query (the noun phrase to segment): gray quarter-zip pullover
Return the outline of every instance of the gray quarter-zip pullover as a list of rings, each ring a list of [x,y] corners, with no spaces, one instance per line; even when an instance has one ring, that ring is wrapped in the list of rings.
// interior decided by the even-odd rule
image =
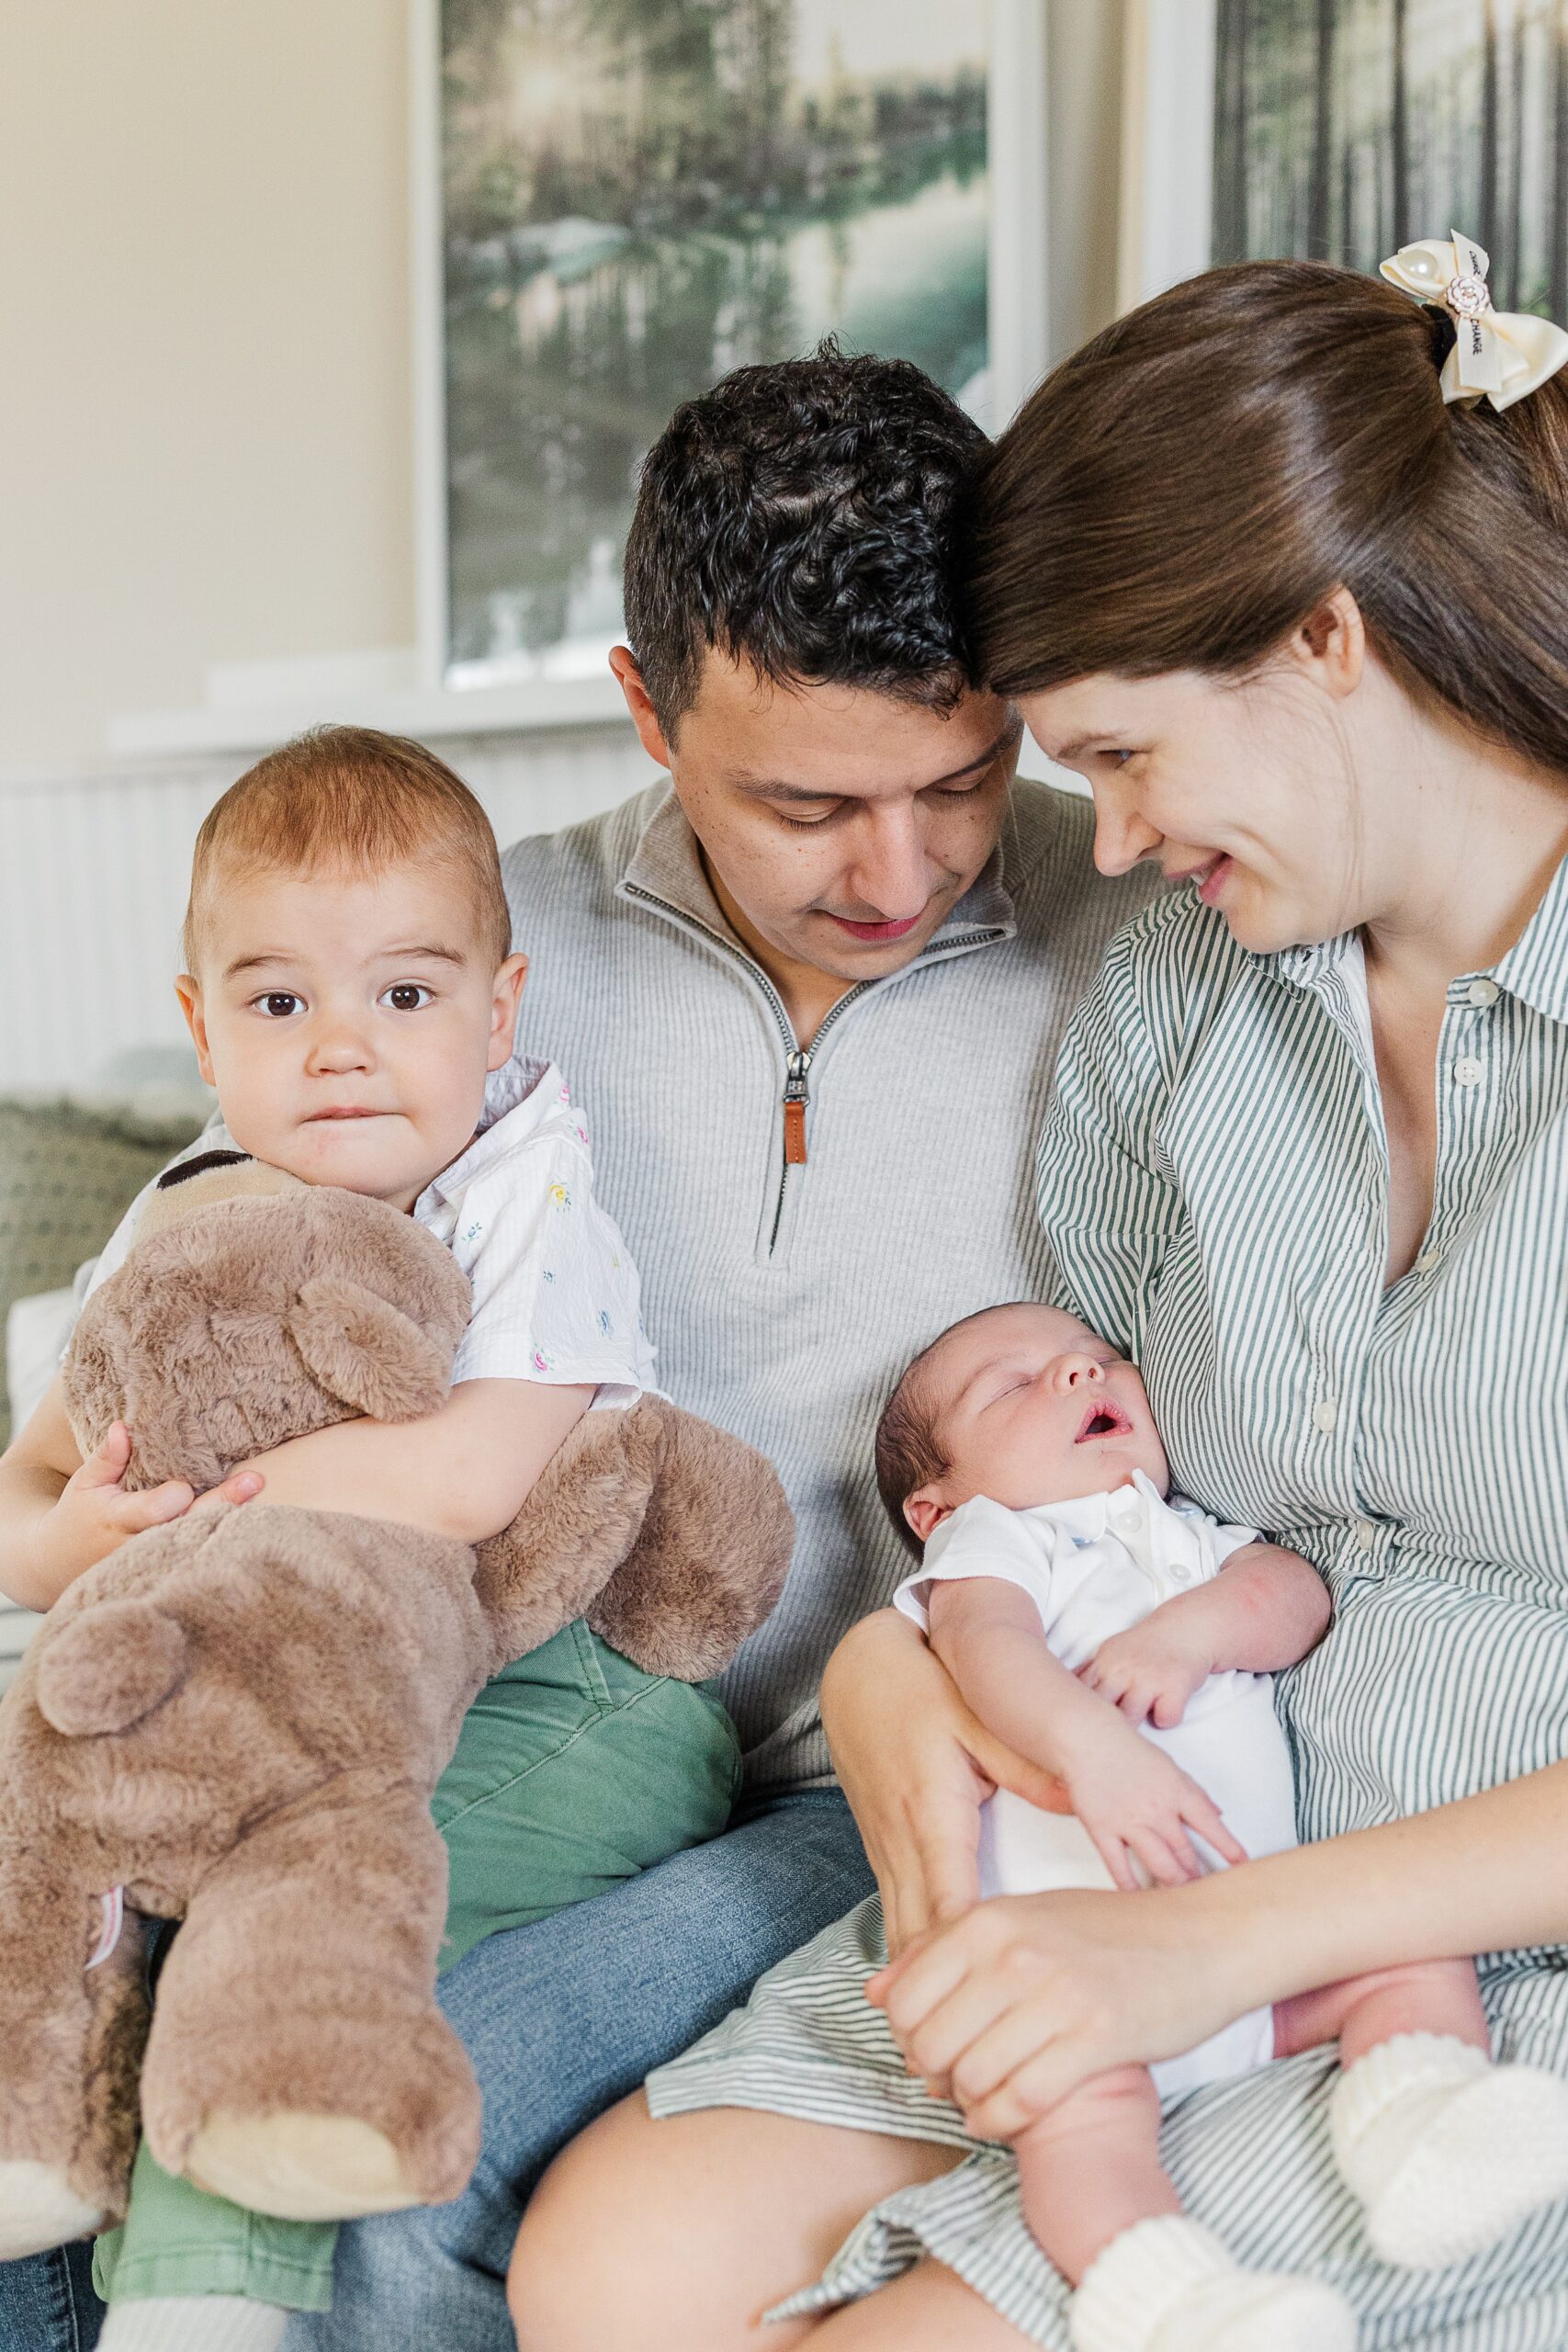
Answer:
[[[533,958],[518,1033],[518,1050],[558,1061],[588,1118],[599,1195],[636,1254],[661,1386],[678,1402],[739,1432],[777,1463],[798,1521],[795,1559],[781,1604],[722,1679],[757,1789],[829,1777],[816,1691],[829,1653],[852,1622],[889,1600],[907,1564],[874,1490],[872,1440],[882,1405],[908,1358],[955,1318],[997,1301],[1043,1294],[1050,1268],[1033,1209],[1033,1154],[1061,1032],[1113,931],[1148,899],[1152,876],[1110,885],[1093,875],[1088,804],[1021,779],[998,854],[918,960],[840,999],[804,1054],[775,989],[728,925],[707,882],[695,840],[668,782],[581,827],[517,842],[502,857],[517,944]]]

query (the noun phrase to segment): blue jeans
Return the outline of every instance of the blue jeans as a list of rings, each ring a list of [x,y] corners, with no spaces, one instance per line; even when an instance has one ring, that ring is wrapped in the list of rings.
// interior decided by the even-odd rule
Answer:
[[[755,1978],[874,1890],[849,1808],[835,1790],[799,1791],[742,1811],[724,1836],[660,1864],[605,1894],[484,1941],[441,1981],[440,2002],[472,2056],[484,2095],[485,2144],[472,2183],[457,2201],[346,2224],[338,2238],[333,2312],[295,2315],[286,2335],[286,2352],[513,2352],[503,2280],[525,2200],[555,2154],[591,2120],[743,2000]],[[79,2246],[0,2267],[0,2352],[88,2352],[103,2314],[91,2291],[89,2249]]]

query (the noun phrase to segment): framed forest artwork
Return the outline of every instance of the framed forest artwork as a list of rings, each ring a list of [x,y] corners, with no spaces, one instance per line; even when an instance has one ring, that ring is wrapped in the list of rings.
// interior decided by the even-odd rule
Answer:
[[[1043,0],[413,0],[416,96],[425,119],[415,159],[423,265],[421,631],[426,683],[457,690],[599,678],[621,630],[620,571],[641,456],[677,406],[735,366],[809,352],[820,339],[916,360],[986,423],[1004,419],[1043,364]]]
[[[1213,261],[1285,254],[1323,258],[1370,272],[1404,243],[1461,232],[1491,255],[1490,288],[1500,310],[1542,311],[1568,323],[1568,0],[1129,0],[1134,94],[1123,171],[1122,299],[1136,300]]]

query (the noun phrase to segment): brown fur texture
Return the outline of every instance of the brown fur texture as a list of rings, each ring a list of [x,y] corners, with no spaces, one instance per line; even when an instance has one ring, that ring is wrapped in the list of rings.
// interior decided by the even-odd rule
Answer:
[[[133,1538],[70,1588],[41,1627],[0,1711],[0,2245],[25,2251],[2,2211],[6,2165],[39,2166],[108,2220],[123,2212],[138,2115],[160,2163],[177,2173],[207,2120],[307,2114],[363,2120],[391,2143],[412,2203],[458,2193],[478,2153],[479,2103],[471,2069],[432,1997],[446,1905],[446,1855],[427,1806],[468,1703],[491,1673],[581,1615],[648,1670],[698,1679],[716,1671],[772,1609],[788,1565],[793,1525],[774,1473],[750,1448],[655,1398],[627,1411],[590,1414],[552,1461],[511,1529],[475,1551],[407,1525],[255,1503],[196,1514]],[[217,1170],[194,1182],[187,1204],[163,1200],[124,1267],[88,1301],[65,1371],[67,1407],[85,1453],[118,1418],[133,1430],[132,1486],[182,1476],[205,1489],[259,1451],[344,1418],[414,1419],[439,1407],[468,1310],[467,1283],[447,1251],[411,1218],[359,1195],[244,1178],[233,1198]],[[139,1915],[185,1919],[148,2018]],[[87,1971],[107,1892],[127,1889],[128,1930],[108,1962]]]

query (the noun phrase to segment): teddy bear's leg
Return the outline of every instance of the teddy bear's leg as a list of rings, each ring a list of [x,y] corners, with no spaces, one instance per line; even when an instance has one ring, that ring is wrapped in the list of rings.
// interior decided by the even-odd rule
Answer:
[[[335,2219],[454,2198],[466,2184],[479,2152],[479,2099],[469,2063],[433,1998],[446,1895],[446,1852],[417,1791],[378,1788],[366,1797],[335,1791],[265,1822],[209,1872],[197,1891],[162,1976],[141,2083],[142,2122],[152,2152],[166,2169],[254,2210],[304,2222]]]
[[[0,2261],[52,2247],[118,2219],[124,2212],[138,2134],[138,2077],[149,2016],[141,1920],[133,1913],[112,1909],[112,1938],[104,1936],[106,1904],[62,1871],[59,1850],[31,1850],[19,1839],[0,1856]]]

